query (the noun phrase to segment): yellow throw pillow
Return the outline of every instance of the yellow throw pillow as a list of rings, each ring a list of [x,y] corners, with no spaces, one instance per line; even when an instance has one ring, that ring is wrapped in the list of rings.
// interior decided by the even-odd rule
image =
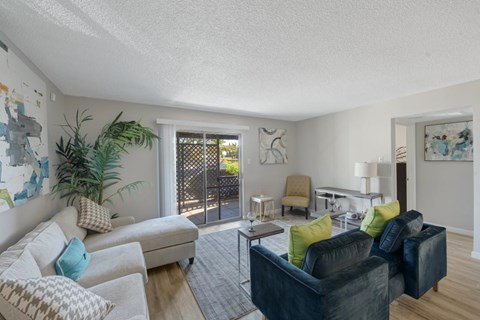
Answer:
[[[289,234],[288,255],[288,261],[294,265],[300,268],[302,267],[303,261],[308,248],[312,243],[331,238],[331,225],[332,225],[330,216],[328,214],[315,220],[308,224],[302,225],[295,225],[291,226]]]
[[[382,234],[389,220],[399,215],[400,213],[400,209],[399,200],[385,204],[374,206],[369,209],[365,217],[362,222],[361,226],[361,230],[367,233],[374,238],[376,238]]]

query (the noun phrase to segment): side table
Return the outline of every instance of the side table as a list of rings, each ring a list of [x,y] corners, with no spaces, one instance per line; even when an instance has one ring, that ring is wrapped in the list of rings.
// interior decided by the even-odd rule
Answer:
[[[285,229],[273,223],[265,223],[254,226],[254,232],[250,232],[248,227],[238,229],[237,238],[237,248],[238,270],[238,279],[239,287],[250,296],[250,293],[248,289],[243,286],[251,281],[249,276],[245,279],[242,280],[241,266],[240,255],[240,239],[241,237],[245,238],[246,242],[247,258],[247,268],[250,272],[250,255],[249,251],[251,246],[252,241],[257,240],[260,245],[261,243],[261,239],[278,234],[283,233]]]
[[[266,214],[265,210],[266,212],[267,205],[271,205],[271,215],[271,219],[274,219],[275,211],[275,203],[273,197],[264,195],[259,195],[255,196],[252,196],[250,200],[250,209],[257,213],[257,207],[259,207],[259,211],[260,221],[264,221]]]

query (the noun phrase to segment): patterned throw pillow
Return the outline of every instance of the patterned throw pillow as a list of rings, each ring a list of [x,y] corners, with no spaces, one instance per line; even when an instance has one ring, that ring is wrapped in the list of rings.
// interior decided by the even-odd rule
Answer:
[[[80,319],[99,320],[104,319],[115,306],[115,304],[85,289],[73,281],[65,277],[57,276],[49,276],[45,277],[18,280],[0,279],[0,300],[3,307],[8,304],[8,315],[4,314],[7,318],[20,319],[43,319],[47,320],[54,319]]]
[[[81,196],[80,201],[80,208],[79,212],[77,225],[84,228],[102,233],[110,232],[113,228],[111,223],[109,209],[101,206],[89,199]]]

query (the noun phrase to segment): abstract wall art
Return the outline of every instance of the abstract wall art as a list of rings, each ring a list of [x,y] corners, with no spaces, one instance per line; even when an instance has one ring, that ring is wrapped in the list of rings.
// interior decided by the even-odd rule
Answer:
[[[262,164],[284,164],[288,162],[287,151],[287,129],[263,128],[259,128],[260,162]]]
[[[49,191],[49,171],[48,164],[46,86],[45,82],[40,78],[12,52],[4,45],[0,49],[0,212],[7,210],[22,204],[39,195]]]
[[[473,121],[461,121],[463,122],[458,122],[430,125],[425,126],[425,160],[430,161],[473,161],[473,135],[472,131]]]

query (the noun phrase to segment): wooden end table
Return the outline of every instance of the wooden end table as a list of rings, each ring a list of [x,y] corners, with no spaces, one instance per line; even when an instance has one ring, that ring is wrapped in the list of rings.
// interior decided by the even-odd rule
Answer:
[[[252,241],[257,240],[260,245],[261,243],[261,239],[278,234],[283,233],[285,229],[273,223],[264,223],[253,226],[255,232],[250,232],[248,227],[238,229],[237,238],[237,247],[238,269],[238,279],[239,287],[243,290],[249,295],[251,294],[248,289],[243,286],[250,282],[249,276],[245,279],[242,280],[240,258],[240,239],[241,237],[245,238],[246,242],[247,256],[247,269],[251,268],[250,267],[250,249]]]

